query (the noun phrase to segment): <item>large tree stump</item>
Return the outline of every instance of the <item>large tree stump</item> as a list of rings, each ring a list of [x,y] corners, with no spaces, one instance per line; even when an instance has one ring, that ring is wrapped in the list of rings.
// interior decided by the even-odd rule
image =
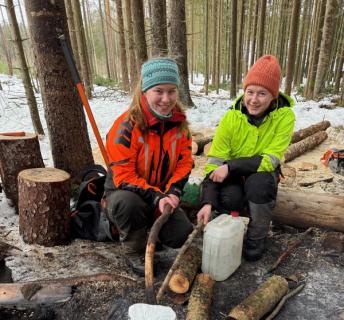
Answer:
[[[202,273],[197,276],[194,285],[193,285],[191,294],[188,305],[188,310],[186,320],[205,320],[209,319],[209,308],[211,304],[213,293],[214,280],[210,276],[209,274]]]
[[[326,132],[324,131],[320,131],[296,143],[290,145],[284,155],[285,161],[286,162],[290,161],[304,153],[311,150],[315,147],[322,143],[328,136]]]
[[[294,133],[292,137],[291,144],[298,142],[310,136],[319,131],[325,131],[331,125],[329,121],[322,121],[320,122],[303,129],[301,129],[295,132]]]
[[[237,306],[232,309],[228,315],[230,319],[243,320],[256,320],[260,319],[274,307],[288,291],[288,283],[283,277],[279,276],[272,276],[265,282],[254,292],[251,294],[242,302]]]
[[[17,178],[20,171],[31,168],[43,168],[44,164],[42,158],[38,138],[36,134],[25,133],[24,135],[13,135],[13,133],[8,133],[11,135],[4,134],[0,136],[0,174],[6,196],[17,209],[18,207],[18,191]]]
[[[25,242],[38,244],[46,246],[63,245],[69,240],[70,214],[70,209],[69,205],[70,199],[70,175],[66,172],[62,170],[53,168],[34,168],[21,171],[18,176],[18,181],[19,199],[18,203],[19,211],[19,231]]]
[[[187,249],[180,259],[179,266],[174,272],[169,282],[169,286],[170,290],[176,293],[186,293],[189,289],[192,283],[201,264],[202,256],[201,250],[199,248],[192,246]]]

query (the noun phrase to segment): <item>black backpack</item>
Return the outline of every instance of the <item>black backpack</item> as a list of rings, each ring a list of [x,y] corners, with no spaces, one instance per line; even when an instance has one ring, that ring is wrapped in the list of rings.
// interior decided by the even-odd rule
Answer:
[[[98,241],[115,240],[117,235],[117,231],[112,223],[108,220],[105,212],[104,187],[107,171],[100,165],[93,165],[83,172],[77,198],[72,206],[71,215],[71,237]]]

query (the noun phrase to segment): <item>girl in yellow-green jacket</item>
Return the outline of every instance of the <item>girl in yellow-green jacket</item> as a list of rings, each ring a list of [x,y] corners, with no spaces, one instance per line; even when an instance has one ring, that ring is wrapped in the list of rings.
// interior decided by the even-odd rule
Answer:
[[[249,205],[250,221],[246,238],[244,244],[243,254],[246,259],[252,261],[260,259],[265,249],[265,243],[276,198],[280,164],[284,154],[291,140],[294,127],[295,117],[292,109],[294,102],[291,98],[279,91],[281,72],[277,58],[271,55],[266,55],[257,60],[248,73],[243,84],[244,94],[237,98],[230,109],[221,120],[215,134],[211,148],[208,154],[208,159],[205,171],[206,177],[202,186],[202,207],[198,214],[198,219],[207,223],[213,210],[220,212],[241,211],[245,205]]]

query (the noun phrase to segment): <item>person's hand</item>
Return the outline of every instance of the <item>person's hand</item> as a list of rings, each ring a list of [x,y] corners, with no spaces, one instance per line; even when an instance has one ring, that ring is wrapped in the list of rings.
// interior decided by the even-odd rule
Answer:
[[[226,179],[229,174],[229,169],[227,164],[224,164],[216,169],[211,173],[209,177],[213,182],[217,182],[221,183]]]
[[[164,209],[167,204],[169,204],[172,208],[172,212],[177,206],[175,205],[175,201],[173,200],[168,196],[164,197],[159,200],[159,204],[158,207],[160,212],[163,213],[164,213]]]
[[[197,215],[197,221],[198,221],[202,220],[205,226],[208,222],[211,214],[212,205],[211,207],[211,204],[205,204],[200,210]]]
[[[174,194],[168,194],[168,196],[173,202],[175,204],[175,208],[178,207],[180,200],[178,196]]]

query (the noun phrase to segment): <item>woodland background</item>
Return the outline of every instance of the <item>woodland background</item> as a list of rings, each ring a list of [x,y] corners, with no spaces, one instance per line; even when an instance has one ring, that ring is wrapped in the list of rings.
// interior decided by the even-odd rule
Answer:
[[[170,55],[177,60],[182,78],[181,100],[188,107],[196,107],[190,96],[189,83],[193,83],[195,77],[204,76],[204,95],[208,95],[211,90],[227,89],[232,99],[239,92],[244,75],[255,60],[264,54],[273,54],[277,56],[282,67],[284,90],[289,95],[292,90],[308,99],[317,99],[333,93],[338,104],[342,106],[344,98],[343,64],[344,60],[344,0],[338,0],[186,0],[58,0],[54,1],[22,0],[2,0],[0,8],[0,73],[17,74],[22,77],[33,123],[36,133],[44,135],[35,99],[35,92],[41,91],[55,166],[75,174],[93,161],[82,107],[73,85],[58,38],[62,33],[69,37],[76,64],[82,78],[88,98],[92,99],[93,84],[104,85],[130,92],[137,82],[141,63],[150,57]]]

